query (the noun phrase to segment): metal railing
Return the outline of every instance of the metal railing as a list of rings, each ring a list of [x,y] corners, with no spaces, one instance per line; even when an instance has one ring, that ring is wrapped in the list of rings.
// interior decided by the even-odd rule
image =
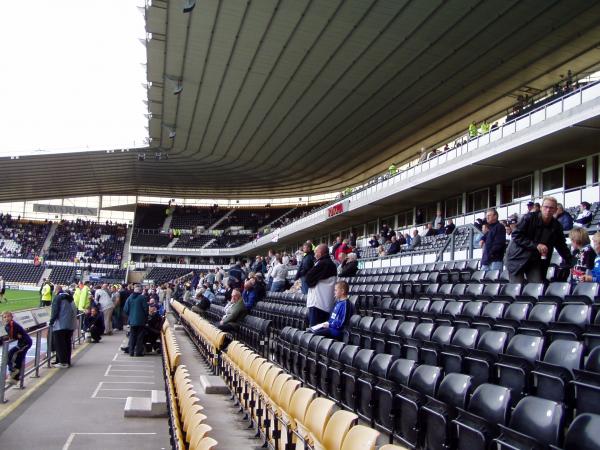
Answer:
[[[49,332],[50,326],[49,324],[28,333],[35,345],[35,353],[33,361],[27,362],[27,354],[23,360],[18,386],[22,390],[25,386],[24,382],[26,376],[33,374],[31,378],[38,378],[40,368],[45,367],[50,368],[52,358],[55,353],[53,350],[53,333]],[[11,343],[15,342],[14,340],[10,341],[7,339],[2,342],[2,356],[0,360],[0,403],[4,403],[7,401],[5,397],[6,387],[6,380],[8,364],[8,356]],[[83,337],[82,328],[81,326],[84,313],[77,315],[77,324],[73,334],[72,343],[74,349],[76,344],[81,344]],[[42,341],[45,336],[46,340],[46,350],[42,356]]]

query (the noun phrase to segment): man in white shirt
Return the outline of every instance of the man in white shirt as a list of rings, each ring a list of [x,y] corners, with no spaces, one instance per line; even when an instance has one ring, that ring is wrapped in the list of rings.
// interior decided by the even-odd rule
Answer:
[[[108,289],[108,284],[103,284],[101,288],[96,290],[95,295],[95,301],[100,304],[104,318],[104,326],[106,335],[112,335],[112,317],[114,309],[114,306],[111,295]]]

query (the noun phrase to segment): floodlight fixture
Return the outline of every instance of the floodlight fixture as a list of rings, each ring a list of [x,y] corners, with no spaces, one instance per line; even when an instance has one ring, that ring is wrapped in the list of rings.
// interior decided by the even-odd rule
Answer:
[[[190,13],[194,8],[196,4],[196,0],[184,0],[183,3],[183,12],[186,13]]]

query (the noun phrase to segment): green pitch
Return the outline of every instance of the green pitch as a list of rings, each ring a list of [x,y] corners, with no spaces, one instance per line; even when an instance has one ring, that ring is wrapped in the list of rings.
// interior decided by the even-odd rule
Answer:
[[[23,291],[7,289],[5,294],[4,299],[8,299],[8,303],[4,302],[0,303],[0,313],[7,310],[14,311],[39,307],[40,299],[38,292],[34,291]]]

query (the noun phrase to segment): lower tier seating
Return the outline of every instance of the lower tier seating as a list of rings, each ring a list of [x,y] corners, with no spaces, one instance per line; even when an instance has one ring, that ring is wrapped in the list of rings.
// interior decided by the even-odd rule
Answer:
[[[8,263],[4,262],[0,262],[0,277],[1,275],[6,283],[14,283],[31,284],[36,285],[40,280],[44,272],[44,266],[35,266],[32,264]]]

